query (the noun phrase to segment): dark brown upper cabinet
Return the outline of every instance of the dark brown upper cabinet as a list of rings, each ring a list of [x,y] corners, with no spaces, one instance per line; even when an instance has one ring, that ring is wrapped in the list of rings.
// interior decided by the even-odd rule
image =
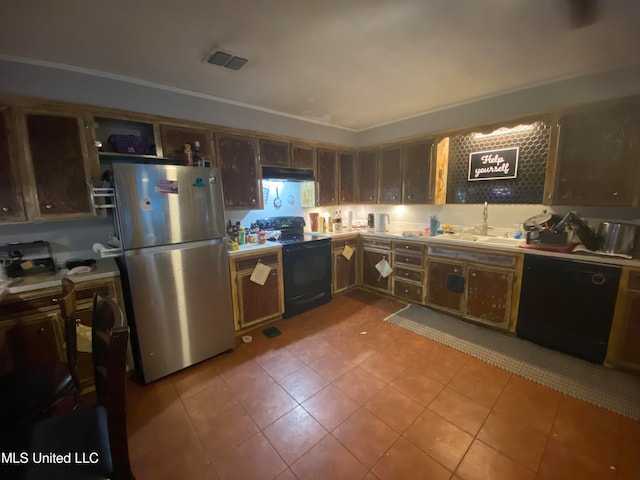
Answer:
[[[205,129],[201,129],[165,124],[160,124],[160,131],[163,153],[164,158],[175,159],[184,162],[184,148],[185,144],[190,144],[192,151],[195,151],[195,141],[199,142],[201,151],[205,162],[210,162],[210,166],[217,166],[215,155],[215,150],[212,132]]]
[[[380,173],[378,203],[383,204],[400,204],[402,200],[402,174],[401,147],[398,146],[382,150],[380,158]]]
[[[90,165],[88,159],[85,131],[86,124],[83,115],[63,112],[57,113],[50,112],[42,113],[35,111],[21,111],[18,116],[26,136],[24,144],[27,161],[25,165],[27,171],[29,187],[35,196],[31,195],[32,203],[29,218],[34,219],[70,219],[95,215],[91,205],[87,181],[97,169],[93,170]]]
[[[639,204],[638,191],[640,187],[638,180],[640,169],[640,104],[636,101],[628,101],[563,115],[560,119],[558,137],[557,155],[552,192],[545,195],[545,203],[556,205],[635,206]]]
[[[403,189],[403,198],[402,203],[407,204],[424,204],[433,203],[433,185],[435,177],[432,173],[434,170],[433,165],[435,160],[433,157],[433,142],[430,140],[408,144],[404,148]]]
[[[310,169],[315,171],[316,155],[316,151],[314,147],[296,144],[291,144],[291,166],[294,168],[306,169]]]
[[[11,125],[12,125],[8,108],[4,107],[0,107],[0,222],[11,222],[24,221],[26,217],[23,204],[21,187],[17,167],[10,145],[13,136]]]
[[[338,182],[337,153],[335,150],[317,149],[317,171],[318,197],[320,206],[329,206],[338,204]]]
[[[356,198],[357,203],[369,204],[373,204],[377,203],[378,164],[377,159],[379,153],[375,150],[358,152],[356,167],[356,173],[358,180],[358,186]]]
[[[217,156],[222,179],[225,207],[230,208],[263,209],[263,201],[261,189],[261,178],[258,166],[257,142],[254,138],[221,134],[216,136]]]
[[[339,152],[339,204],[348,204],[354,202],[355,180],[355,154],[351,152]]]
[[[260,163],[263,165],[279,167],[290,167],[290,148],[289,143],[264,139],[259,139],[260,151]]]

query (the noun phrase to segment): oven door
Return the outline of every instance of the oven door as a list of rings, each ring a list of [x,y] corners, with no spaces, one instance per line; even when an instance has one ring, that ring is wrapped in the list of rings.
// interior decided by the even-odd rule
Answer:
[[[287,318],[328,302],[331,300],[331,283],[332,279],[331,264],[331,248],[330,239],[291,244],[283,246],[284,291],[285,303],[285,312],[283,317]]]

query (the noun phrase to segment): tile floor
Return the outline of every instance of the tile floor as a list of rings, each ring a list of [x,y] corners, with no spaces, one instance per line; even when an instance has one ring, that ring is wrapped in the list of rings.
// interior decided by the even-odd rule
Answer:
[[[640,480],[640,424],[516,376],[381,320],[402,307],[401,303],[361,291],[334,298],[331,303],[291,319],[274,322],[283,334],[270,340],[257,329],[250,344],[239,343],[233,351],[146,386],[127,385],[131,465],[138,480],[153,479],[251,480],[272,479],[429,479],[476,480],[555,479]]]

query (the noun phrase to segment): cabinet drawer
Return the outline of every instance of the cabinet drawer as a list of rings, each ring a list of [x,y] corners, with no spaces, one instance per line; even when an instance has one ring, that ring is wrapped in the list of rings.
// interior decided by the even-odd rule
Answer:
[[[394,284],[394,295],[400,297],[408,299],[417,303],[422,303],[422,287],[404,282],[396,280]]]
[[[629,271],[628,289],[635,290],[640,290],[640,271]]]
[[[364,248],[369,248],[382,249],[391,250],[392,242],[391,240],[387,240],[374,238],[369,237],[369,238],[362,238],[362,244]]]
[[[353,249],[355,249],[357,245],[357,238],[349,238],[351,239],[336,240],[332,240],[332,249],[335,251],[340,251],[345,247],[343,246],[348,245]]]
[[[423,257],[420,255],[414,255],[408,254],[404,252],[399,252],[396,250],[394,257],[394,264],[402,264],[416,267],[421,268],[423,265]]]
[[[395,241],[395,252],[400,255],[404,253],[412,253],[422,255],[424,251],[424,244],[413,243],[409,242]]]
[[[258,262],[260,262],[267,265],[272,264],[278,264],[278,256],[276,253],[258,256],[241,259],[236,260],[236,267],[238,271],[249,269],[253,269]]]
[[[394,276],[396,280],[401,279],[409,280],[417,282],[422,283],[423,277],[423,271],[413,270],[397,266],[396,267],[394,272]]]

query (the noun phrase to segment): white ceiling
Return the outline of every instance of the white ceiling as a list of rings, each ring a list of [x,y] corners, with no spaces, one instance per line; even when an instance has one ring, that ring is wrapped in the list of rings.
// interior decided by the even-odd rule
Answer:
[[[357,131],[446,107],[540,84],[640,63],[640,0],[600,0],[600,16],[594,25],[577,29],[570,28],[567,0],[115,0],[106,2],[79,0],[0,0],[0,55],[52,62],[176,88]],[[216,48],[250,60],[239,72],[214,66],[202,60]]]

